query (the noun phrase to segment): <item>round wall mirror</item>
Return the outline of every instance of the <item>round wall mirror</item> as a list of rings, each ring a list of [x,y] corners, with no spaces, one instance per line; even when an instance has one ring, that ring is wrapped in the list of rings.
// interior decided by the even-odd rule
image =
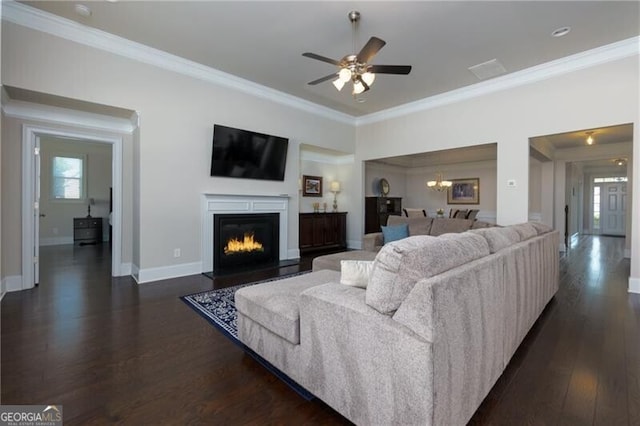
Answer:
[[[386,178],[381,178],[379,182],[379,186],[380,192],[382,196],[386,196],[389,192],[390,191],[390,187],[389,183]]]

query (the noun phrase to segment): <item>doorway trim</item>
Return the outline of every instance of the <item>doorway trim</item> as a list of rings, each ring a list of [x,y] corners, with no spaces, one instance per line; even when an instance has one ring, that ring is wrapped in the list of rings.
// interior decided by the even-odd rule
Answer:
[[[99,135],[94,132],[84,132],[77,129],[65,130],[37,125],[23,124],[22,145],[22,282],[22,289],[34,288],[35,282],[35,275],[34,270],[36,263],[34,252],[34,244],[39,243],[39,236],[35,234],[35,220],[39,219],[37,214],[34,214],[35,204],[35,198],[36,164],[35,148],[38,144],[39,138],[43,136],[52,136],[85,140],[93,142],[108,143],[112,144],[112,177],[113,199],[112,224],[113,228],[112,261],[112,276],[122,276],[122,204],[123,136],[117,136]]]

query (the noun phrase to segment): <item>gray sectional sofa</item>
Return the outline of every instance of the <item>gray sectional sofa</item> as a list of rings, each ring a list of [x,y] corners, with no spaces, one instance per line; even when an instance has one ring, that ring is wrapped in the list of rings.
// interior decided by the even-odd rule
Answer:
[[[408,224],[409,236],[420,235],[427,235],[438,236],[447,233],[454,233],[463,232],[472,229],[476,229],[496,226],[487,222],[470,219],[452,218],[409,217],[390,215],[387,220],[387,226],[391,226],[403,224]],[[365,234],[363,238],[363,250],[377,252],[383,247],[383,236],[382,232],[373,233]]]
[[[435,236],[417,235],[386,244],[376,255],[363,288],[341,284],[341,272],[333,270],[321,270],[300,276],[243,288],[236,292],[239,337],[242,342],[347,418],[357,424],[462,425],[467,423],[501,374],[520,343],[558,288],[558,233],[539,223],[526,223],[512,226],[481,229]]]

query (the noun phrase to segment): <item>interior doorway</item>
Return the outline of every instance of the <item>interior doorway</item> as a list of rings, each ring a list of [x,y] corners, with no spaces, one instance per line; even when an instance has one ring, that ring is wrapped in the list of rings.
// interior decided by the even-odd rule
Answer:
[[[23,152],[22,161],[23,165],[22,194],[23,217],[22,224],[22,265],[23,289],[32,288],[39,282],[39,257],[40,239],[41,173],[41,143],[43,138],[55,138],[78,142],[83,141],[101,144],[111,144],[111,149],[112,203],[111,221],[112,229],[112,276],[120,276],[122,259],[121,251],[122,189],[122,136],[103,136],[95,132],[87,132],[79,129],[75,130],[62,130],[50,127],[25,125],[23,129]]]

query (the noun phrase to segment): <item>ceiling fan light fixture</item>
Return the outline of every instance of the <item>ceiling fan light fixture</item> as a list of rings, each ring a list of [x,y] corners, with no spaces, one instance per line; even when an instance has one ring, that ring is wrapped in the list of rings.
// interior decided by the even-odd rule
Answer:
[[[593,145],[594,141],[594,138],[592,136],[593,132],[591,131],[585,133],[588,135],[586,142],[588,145]]]
[[[339,71],[338,76],[339,74],[339,78],[343,83],[343,84],[347,82],[351,79],[352,75],[351,70],[347,68],[343,68]]]
[[[345,83],[344,81],[339,78],[332,82],[333,84],[339,92],[344,87]]]
[[[369,86],[371,86],[375,80],[375,74],[370,72],[366,72],[362,74],[362,80]]]
[[[364,92],[365,88],[363,84],[361,82],[357,81],[353,83],[353,92],[351,92],[355,95]]]

